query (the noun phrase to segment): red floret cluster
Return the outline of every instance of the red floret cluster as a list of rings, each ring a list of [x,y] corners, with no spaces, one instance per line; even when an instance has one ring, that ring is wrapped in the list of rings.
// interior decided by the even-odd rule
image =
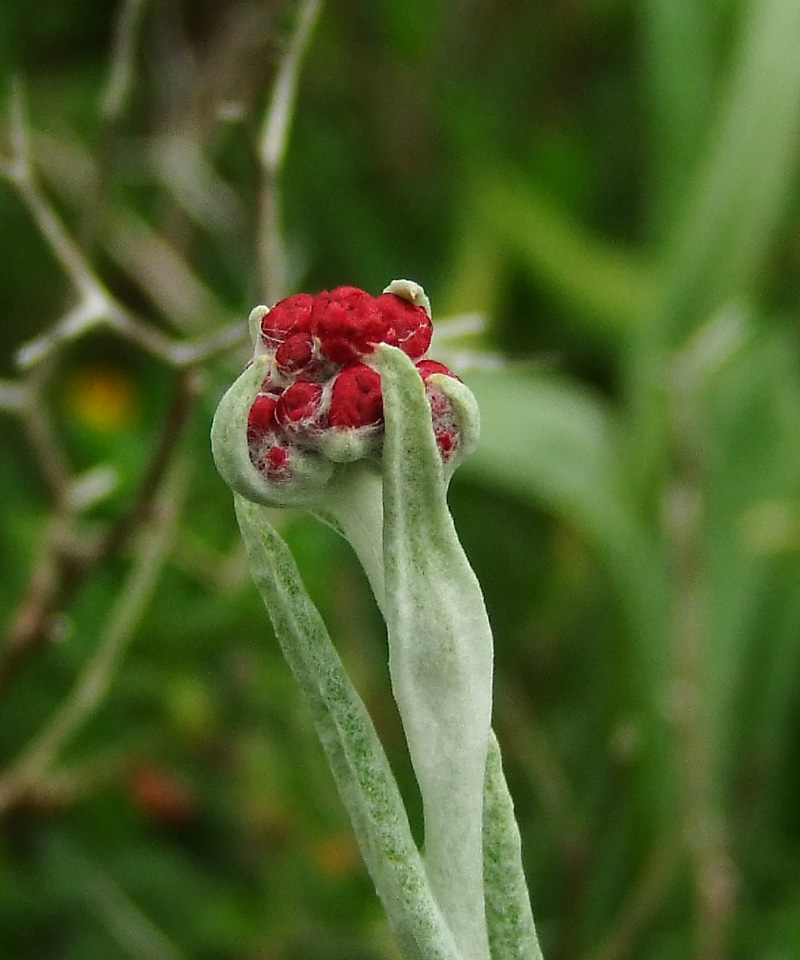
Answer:
[[[428,382],[433,373],[454,376],[445,365],[424,358],[429,348],[433,329],[426,309],[390,292],[374,297],[358,288],[344,286],[315,295],[300,293],[279,302],[261,318],[261,338],[270,363],[260,391],[250,411],[247,436],[251,462],[272,481],[290,480],[294,457],[316,453],[340,463],[379,454],[384,425],[380,375],[370,362],[377,343],[384,343],[401,348],[414,362],[426,385],[436,438],[443,460],[451,459],[458,447],[459,434],[448,398]]]

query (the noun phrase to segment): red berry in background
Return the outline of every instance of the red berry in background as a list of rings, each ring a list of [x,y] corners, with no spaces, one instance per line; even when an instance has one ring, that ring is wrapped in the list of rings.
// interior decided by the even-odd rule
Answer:
[[[399,347],[410,357],[415,360],[423,356],[429,349],[432,337],[432,324],[429,316],[424,308],[416,305],[392,293],[385,293],[375,298],[376,305],[383,318],[386,328],[382,341],[388,344]]]
[[[197,812],[196,798],[182,780],[172,771],[152,763],[139,763],[128,774],[128,783],[131,800],[141,815],[148,819],[168,825],[177,825],[194,817]]]
[[[274,430],[277,425],[275,419],[276,400],[270,396],[260,394],[251,407],[248,418],[247,436],[249,444],[255,442]]]
[[[284,342],[291,334],[302,333],[311,334],[311,312],[316,298],[311,294],[301,293],[289,297],[277,303],[263,318],[261,322],[262,334],[266,345],[273,348]]]
[[[345,286],[337,288],[329,293],[323,291],[315,300],[311,321],[313,330],[319,339],[321,355],[334,363],[345,364],[357,361],[373,350],[375,345],[384,339],[386,324],[374,298],[358,288]]]
[[[322,394],[322,388],[319,384],[307,381],[296,381],[283,392],[277,402],[275,413],[275,418],[280,425],[285,426],[311,420],[317,415]]]
[[[383,402],[379,374],[372,368],[364,364],[353,364],[344,368],[334,381],[328,417],[329,426],[341,428],[357,428],[381,423],[383,416]]]

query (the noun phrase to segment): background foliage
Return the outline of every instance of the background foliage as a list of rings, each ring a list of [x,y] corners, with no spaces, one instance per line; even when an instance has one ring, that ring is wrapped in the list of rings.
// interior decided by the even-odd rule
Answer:
[[[287,291],[354,284],[376,292],[397,275],[422,281],[439,316],[482,312],[487,330],[460,348],[463,360],[493,353],[509,358],[502,370],[464,367],[485,416],[481,449],[452,484],[455,521],[484,588],[497,643],[496,721],[521,822],[536,917],[549,959],[793,958],[800,940],[800,714],[800,370],[798,366],[800,7],[794,0],[505,0],[331,0],[323,8],[301,71],[296,116],[281,183]],[[257,211],[272,188],[255,150],[270,88],[298,11],[294,2],[131,2],[133,86],[118,104],[109,95],[109,64],[123,6],[92,0],[30,4],[7,0],[0,7],[0,88],[10,104],[13,77],[22,78],[28,118],[14,136],[14,109],[3,107],[0,260],[4,306],[0,380],[0,682],[0,957],[171,960],[369,960],[396,956],[311,729],[244,568],[229,494],[213,470],[206,437],[216,400],[242,360],[237,350],[216,351],[199,375],[164,352],[103,328],[63,342],[23,370],[17,352],[66,316],[80,293],[48,243],[12,167],[25,129],[40,188],[117,304],[172,342],[216,335],[266,296]],[[381,621],[347,545],[309,519],[285,515],[284,530],[410,794],[412,778],[387,686]]]

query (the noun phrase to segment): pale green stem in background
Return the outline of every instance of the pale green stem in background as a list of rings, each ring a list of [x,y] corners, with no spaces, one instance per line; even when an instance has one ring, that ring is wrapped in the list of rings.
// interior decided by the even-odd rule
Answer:
[[[133,91],[135,47],[143,12],[147,0],[126,0],[123,4],[115,26],[112,56],[109,75],[103,96],[101,109],[103,117],[107,120],[114,121],[120,116]]]

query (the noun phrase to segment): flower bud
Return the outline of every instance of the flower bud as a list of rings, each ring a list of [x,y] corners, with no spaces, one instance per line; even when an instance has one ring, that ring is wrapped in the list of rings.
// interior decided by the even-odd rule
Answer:
[[[262,335],[266,345],[274,348],[283,343],[293,335],[300,334],[309,334],[311,330],[311,313],[316,299],[310,294],[301,293],[285,299],[263,315],[260,326]]]
[[[376,303],[386,326],[382,342],[401,348],[410,358],[416,360],[422,357],[430,347],[432,336],[432,325],[430,317],[424,308],[413,303],[394,293],[384,293],[376,298]]]
[[[473,395],[445,365],[425,357],[431,341],[430,304],[421,287],[412,281],[397,280],[376,297],[354,287],[343,286],[317,295],[298,294],[282,300],[271,309],[257,307],[250,314],[250,328],[254,343],[254,359],[221,401],[212,428],[212,448],[218,468],[230,486],[248,499],[267,505],[303,505],[314,509],[324,501],[325,489],[335,472],[358,460],[380,461],[384,429],[384,410],[376,348],[380,343],[399,348],[413,360],[425,386],[434,434],[447,477],[477,441],[478,415]]]
[[[290,441],[276,422],[274,430],[263,415],[268,407],[260,391],[272,360],[267,354],[256,357],[222,398],[215,414],[211,434],[212,452],[219,472],[230,487],[248,500],[268,506],[310,506],[318,501],[333,473],[334,464],[319,453]]]

